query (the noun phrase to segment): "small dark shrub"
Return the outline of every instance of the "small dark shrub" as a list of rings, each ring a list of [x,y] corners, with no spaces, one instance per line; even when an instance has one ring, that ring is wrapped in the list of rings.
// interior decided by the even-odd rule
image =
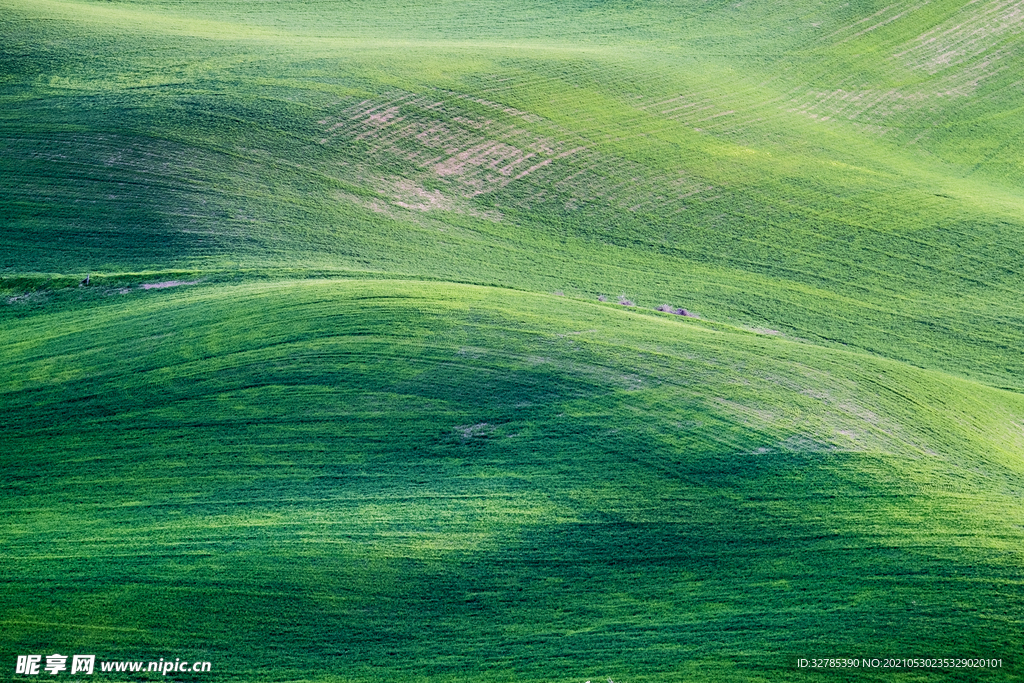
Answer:
[[[698,315],[683,308],[677,308],[664,304],[658,306],[656,310],[682,316],[698,318]]]

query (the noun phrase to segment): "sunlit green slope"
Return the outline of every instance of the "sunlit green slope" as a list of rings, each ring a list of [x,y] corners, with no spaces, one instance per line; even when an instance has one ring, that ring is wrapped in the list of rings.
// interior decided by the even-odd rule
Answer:
[[[1004,386],[1021,387],[1021,130],[1018,17],[1009,3],[854,4],[834,11],[813,3],[741,8],[724,3],[519,3],[507,10],[497,3],[4,2],[3,174],[5,274],[123,272],[184,268],[208,272],[297,268],[317,272],[370,271],[592,296],[623,294],[650,308],[671,299],[718,318],[776,328],[805,338],[839,343]]]
[[[1006,0],[848,3],[390,1],[0,0],[0,432],[3,656],[61,648],[127,659],[185,655],[215,661],[215,680],[818,680],[794,665],[798,657],[999,657],[1005,664],[985,680],[1019,679],[1024,636],[1021,477],[1024,472],[1024,203],[1023,12]],[[979,672],[844,672],[865,680],[975,680]],[[699,320],[654,310],[695,310]]]
[[[4,460],[3,575],[18,580],[2,597],[6,650],[28,652],[57,646],[129,659],[172,655],[215,662],[219,679],[444,680],[790,680],[799,656],[1005,656],[1006,665],[985,680],[1009,680],[1021,673],[1015,657],[1022,611],[1021,397],[932,372],[666,314],[624,312],[616,306],[439,282],[306,282],[135,292],[73,312],[36,315],[1,335],[5,448],[18,456]],[[874,671],[865,680],[894,680],[890,672]]]

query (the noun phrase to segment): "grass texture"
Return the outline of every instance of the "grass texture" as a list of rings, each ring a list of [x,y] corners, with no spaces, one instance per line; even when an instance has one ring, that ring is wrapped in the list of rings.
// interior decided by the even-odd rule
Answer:
[[[315,1],[0,0],[0,404],[3,570],[0,655],[93,651],[107,660],[177,657],[214,662],[212,674],[173,674],[179,680],[352,681],[553,681],[1018,680],[1024,673],[1024,506],[1023,108],[1024,16],[1013,2],[774,3],[668,2]],[[1002,657],[994,670],[799,670],[798,657]]]

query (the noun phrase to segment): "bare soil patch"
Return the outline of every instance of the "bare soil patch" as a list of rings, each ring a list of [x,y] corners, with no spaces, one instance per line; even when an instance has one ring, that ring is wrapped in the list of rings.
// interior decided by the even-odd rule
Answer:
[[[199,283],[199,280],[189,281],[184,281],[172,280],[170,281],[166,281],[155,283],[148,283],[140,284],[140,288],[145,290],[154,289],[160,289],[181,286],[194,285]]]

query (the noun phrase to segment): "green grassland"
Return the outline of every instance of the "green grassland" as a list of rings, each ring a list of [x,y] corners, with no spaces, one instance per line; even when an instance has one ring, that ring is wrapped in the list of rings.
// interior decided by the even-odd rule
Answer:
[[[636,1],[390,1],[0,0],[0,496],[2,667],[26,652],[95,652],[103,659],[187,658],[212,661],[213,674],[172,674],[178,680],[354,681],[1019,680],[1024,674],[1024,180],[1024,17],[1011,1],[768,3]],[[1001,657],[1002,669],[800,671],[797,657]],[[654,310],[686,307],[699,319]]]

